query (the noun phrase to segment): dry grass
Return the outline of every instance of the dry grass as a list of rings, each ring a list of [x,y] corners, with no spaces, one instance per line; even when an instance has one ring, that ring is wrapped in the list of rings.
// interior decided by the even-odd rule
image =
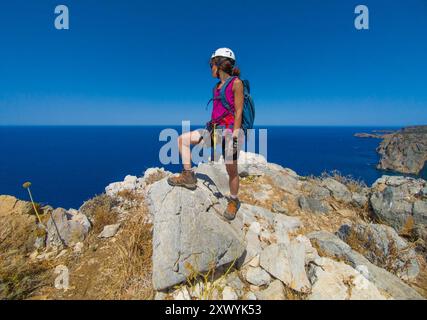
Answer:
[[[157,172],[152,174],[145,179],[145,181],[146,185],[150,185],[166,177],[167,175],[166,173],[161,171],[157,171]]]
[[[124,222],[121,229],[115,237],[107,240],[97,238],[96,234],[91,234],[89,238],[85,240],[85,247],[82,254],[77,256],[69,254],[60,262],[68,267],[70,275],[70,287],[68,291],[57,290],[52,287],[53,282],[36,292],[37,297],[44,297],[48,299],[73,300],[105,300],[116,299],[131,300],[150,299],[154,296],[151,281],[152,266],[151,262],[152,250],[152,226],[144,222],[143,212],[136,213],[133,218]]]
[[[372,240],[374,236],[370,231],[365,229],[363,233],[357,233],[352,229],[346,239],[346,243],[353,249],[369,259],[373,263],[382,268],[394,274],[404,273],[409,267],[409,261],[403,266],[397,266],[396,261],[399,261],[401,256],[405,254],[405,253],[413,248],[410,246],[402,250],[399,250],[396,243],[392,238],[388,237],[388,252],[384,252],[378,248]]]
[[[149,299],[153,298],[153,291],[151,282],[152,274],[152,225],[146,223],[145,218],[146,212],[141,214],[136,215],[127,222],[122,232],[123,236],[119,239],[118,245],[118,254],[120,261],[120,267],[117,275],[119,279],[120,287],[115,296],[118,299]]]
[[[371,216],[369,210],[368,205],[364,208],[355,207],[350,204],[341,203],[330,197],[325,200],[333,209],[327,214],[319,214],[303,211],[298,204],[298,198],[300,195],[311,196],[309,191],[300,190],[297,195],[291,194],[281,189],[267,176],[255,177],[252,176],[241,179],[240,197],[243,202],[263,207],[273,211],[272,206],[275,201],[287,210],[287,215],[296,216],[302,221],[303,226],[292,235],[305,234],[315,231],[323,230],[328,231],[333,233],[337,231],[342,224],[350,222],[360,222],[360,220],[367,222],[371,222]],[[272,193],[268,199],[262,202],[258,201],[253,198],[253,193],[259,191],[264,184],[271,186]],[[316,177],[308,177],[305,183],[319,184],[320,178]],[[354,188],[361,188],[364,186],[356,181],[353,181]],[[350,183],[350,178],[347,176],[346,184]],[[340,176],[343,182],[345,177]],[[334,177],[338,177],[336,172]]]
[[[190,263],[186,263],[185,265],[188,275],[184,283],[174,286],[174,290],[188,289],[189,292],[194,295],[197,293],[197,296],[193,296],[193,299],[198,300],[213,300],[218,299],[224,288],[225,278],[229,276],[232,272],[236,270],[236,266],[237,258],[226,266],[222,266],[218,270],[213,262],[205,273],[200,271]]]
[[[93,227],[92,232],[97,233],[101,232],[105,226],[117,223],[117,213],[113,209],[114,203],[113,205],[113,200],[109,197],[105,195],[101,195],[96,197],[92,199],[90,204],[85,211],[88,217],[90,217],[93,222]]]
[[[24,299],[30,296],[37,288],[46,283],[46,279],[50,276],[46,272],[50,267],[45,263],[31,263],[27,258],[29,252],[34,249],[33,245],[36,238],[45,235],[44,229],[37,227],[35,213],[31,203],[20,202],[20,206],[16,212],[6,215],[0,217],[0,299]],[[45,213],[41,217],[44,224],[49,217]]]
[[[143,197],[142,195],[135,192],[131,190],[125,190],[127,189],[120,191],[116,194],[123,199],[131,202],[140,201],[142,202],[144,198]]]
[[[400,230],[400,235],[408,238],[412,238],[414,233],[415,222],[413,217],[411,216],[409,216],[404,225],[401,231]]]
[[[331,178],[336,180],[341,183],[347,186],[348,189],[352,192],[359,192],[368,186],[363,181],[359,179],[355,179],[353,176],[349,175],[346,176],[341,174],[339,171],[335,170],[332,171],[328,172],[323,172],[320,178],[321,179]],[[313,178],[316,179],[316,177]]]
[[[48,284],[51,280],[51,273],[49,272],[53,266],[48,262],[34,262],[36,263],[29,262],[25,255],[13,253],[0,255],[0,300],[25,299],[29,297],[39,288]]]
[[[288,300],[307,300],[309,293],[304,293],[296,291],[286,286],[285,285],[284,293],[287,301]]]

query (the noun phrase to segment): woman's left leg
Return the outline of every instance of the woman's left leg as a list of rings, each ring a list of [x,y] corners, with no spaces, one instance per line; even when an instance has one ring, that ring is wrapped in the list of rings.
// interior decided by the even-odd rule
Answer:
[[[239,189],[239,183],[238,166],[237,161],[232,161],[234,162],[230,164],[226,164],[226,168],[229,178],[229,183],[230,193],[232,197],[237,197]]]
[[[227,207],[223,215],[229,220],[233,220],[235,217],[240,206],[240,202],[238,198],[239,184],[238,165],[236,160],[231,163],[226,165],[226,169],[229,176],[230,199],[229,199]]]

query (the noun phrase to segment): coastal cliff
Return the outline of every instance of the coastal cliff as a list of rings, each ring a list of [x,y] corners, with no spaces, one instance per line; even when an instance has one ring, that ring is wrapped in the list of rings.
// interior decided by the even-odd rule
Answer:
[[[37,205],[43,225],[37,222],[31,203],[8,196],[0,196],[0,299],[178,299],[258,300],[269,299],[337,299],[424,299],[427,295],[426,243],[427,239],[427,182],[421,179],[384,176],[369,187],[347,177],[328,175],[317,177],[303,177],[290,169],[268,162],[261,156],[242,152],[239,167],[242,205],[235,220],[230,223],[222,219],[220,213],[225,209],[228,184],[224,165],[220,163],[202,163],[195,169],[199,187],[193,191],[168,185],[165,179],[172,174],[162,168],[149,168],[142,177],[129,176],[106,187],[105,193],[88,200],[77,210]],[[70,281],[65,284],[57,279],[65,270]]]
[[[380,169],[397,171],[397,172],[409,174],[419,174],[424,167],[425,163],[427,160],[427,126],[418,126],[416,127],[408,127],[386,136],[377,149],[377,152],[380,154],[381,158],[377,167]]]
[[[422,170],[427,160],[427,126],[412,126],[393,132],[387,131],[381,132],[377,131],[373,133],[357,133],[353,136],[361,138],[368,138],[383,139],[377,149],[380,159],[377,167],[378,169],[394,171],[405,174],[413,174],[418,175]]]

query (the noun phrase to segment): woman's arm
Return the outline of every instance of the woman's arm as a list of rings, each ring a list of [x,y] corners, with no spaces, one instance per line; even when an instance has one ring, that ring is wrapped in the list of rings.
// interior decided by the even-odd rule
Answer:
[[[244,99],[244,90],[242,81],[240,79],[236,79],[233,84],[232,91],[233,89],[234,99],[235,109],[234,120],[233,135],[234,137],[238,137],[238,133],[240,128],[241,128],[242,118]]]

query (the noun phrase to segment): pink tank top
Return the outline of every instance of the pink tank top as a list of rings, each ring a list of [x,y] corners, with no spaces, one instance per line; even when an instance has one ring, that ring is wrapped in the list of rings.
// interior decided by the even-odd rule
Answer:
[[[215,99],[213,101],[212,119],[216,119],[222,116],[227,110],[223,105],[220,98],[220,89],[216,88],[214,94]],[[232,110],[234,110],[234,96],[232,88],[233,88],[233,84],[237,77],[232,80],[227,87],[225,92],[226,98]],[[217,125],[222,125],[227,127],[232,127],[234,124],[234,114],[228,114],[226,117],[219,121],[218,121]]]

